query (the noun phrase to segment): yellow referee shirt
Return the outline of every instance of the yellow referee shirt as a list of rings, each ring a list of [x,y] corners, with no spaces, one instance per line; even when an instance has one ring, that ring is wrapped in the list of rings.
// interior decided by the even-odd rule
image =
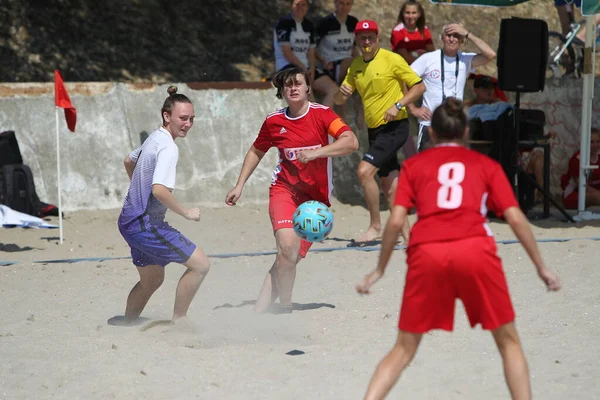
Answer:
[[[361,56],[353,60],[343,83],[359,93],[362,99],[367,127],[375,128],[385,123],[384,118],[385,112],[404,97],[402,89],[402,82],[406,83],[409,88],[421,82],[421,78],[415,73],[400,55],[385,49],[379,49],[375,57],[366,63]],[[395,121],[407,118],[407,112],[405,108],[398,112]]]

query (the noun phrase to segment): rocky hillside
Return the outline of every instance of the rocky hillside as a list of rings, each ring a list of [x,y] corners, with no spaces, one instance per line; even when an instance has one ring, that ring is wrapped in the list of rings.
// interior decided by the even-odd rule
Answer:
[[[66,81],[105,81],[138,82],[255,81],[267,76],[273,69],[272,44],[272,26],[279,16],[289,12],[289,0],[181,0],[177,1],[161,0],[97,1],[93,0],[1,0],[0,12],[0,82],[53,81],[53,69],[60,69]],[[546,19],[551,30],[558,30],[558,20],[552,0],[532,0],[520,5],[501,9],[482,7],[435,5],[424,1],[429,28],[437,35],[442,25],[449,22],[461,22],[472,31],[496,48],[498,43],[500,19],[514,16]],[[389,0],[355,0],[353,14],[359,18],[375,19],[381,25],[383,46],[389,47],[389,33],[395,24],[400,2]],[[324,15],[333,9],[333,0],[312,0],[310,15],[314,18]],[[495,64],[483,71],[495,74]]]

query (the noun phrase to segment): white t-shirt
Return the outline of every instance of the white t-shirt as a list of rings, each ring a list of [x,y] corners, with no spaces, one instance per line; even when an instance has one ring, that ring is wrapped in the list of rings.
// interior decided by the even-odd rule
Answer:
[[[295,21],[291,15],[287,15],[279,20],[273,32],[273,39],[275,58],[275,63],[276,71],[280,70],[291,63],[284,55],[280,45],[290,45],[292,51],[299,61],[308,68],[309,67],[308,52],[309,48],[315,48],[316,44],[314,34],[314,25],[308,18],[304,18],[301,23]]]
[[[452,57],[444,55],[444,85],[442,93],[441,64],[441,50],[437,50],[422,55],[411,64],[411,68],[422,78],[426,86],[426,90],[423,96],[423,107],[426,107],[433,112],[443,102],[443,95],[463,100],[464,93],[464,89],[468,75],[472,69],[471,65],[473,58],[478,54],[458,52],[457,56]],[[426,126],[430,126],[431,121],[424,121],[419,118],[419,123]],[[457,72],[457,58],[458,56],[458,75]]]
[[[158,223],[164,219],[167,208],[152,195],[152,184],[162,184],[172,191],[175,185],[176,169],[178,158],[178,148],[169,132],[162,127],[155,131],[144,141],[143,145],[129,154],[130,159],[136,163],[127,195],[125,199],[123,209],[119,221],[122,226],[141,218],[145,222]]]

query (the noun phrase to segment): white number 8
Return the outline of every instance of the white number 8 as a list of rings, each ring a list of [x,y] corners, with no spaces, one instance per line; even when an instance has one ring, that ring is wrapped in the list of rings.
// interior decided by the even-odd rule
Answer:
[[[438,181],[441,185],[437,194],[437,207],[445,209],[456,209],[462,204],[463,194],[463,189],[460,185],[463,181],[465,177],[465,167],[463,163],[459,162],[452,162],[441,165],[438,171]]]

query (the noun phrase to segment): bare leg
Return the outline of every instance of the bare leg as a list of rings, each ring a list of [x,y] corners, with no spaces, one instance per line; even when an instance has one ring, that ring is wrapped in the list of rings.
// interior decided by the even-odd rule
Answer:
[[[186,316],[190,305],[203,280],[209,271],[210,265],[208,258],[204,252],[200,248],[196,248],[189,260],[184,265],[188,268],[184,273],[180,279],[176,291],[176,295],[174,308],[174,312],[172,320],[174,322],[178,319]]]
[[[390,211],[393,207],[397,188],[398,175],[399,171],[393,171],[386,177],[381,178],[383,192],[385,193],[388,201]],[[410,223],[407,217],[405,223],[402,228],[402,234],[405,243],[408,243],[410,232]]]
[[[583,42],[585,42],[586,30],[586,25],[583,25],[583,26],[580,30],[576,36],[579,39]],[[600,14],[596,14],[595,17],[595,25],[598,25],[600,22]]]
[[[504,372],[506,381],[513,400],[526,400],[531,399],[531,393],[528,368],[527,364],[514,323],[511,322],[500,327],[493,331],[492,334],[503,360]]]
[[[275,262],[268,275],[264,281],[255,307],[255,311],[260,312],[265,312],[277,297],[273,298],[273,282],[275,282],[275,289],[280,300],[280,304],[285,307],[292,307],[292,293],[296,275],[296,266],[300,259],[299,255],[300,247],[300,239],[295,233],[292,228],[283,228],[276,231],[275,235],[278,251]]]
[[[315,91],[321,92],[324,96],[322,104],[329,107],[333,107],[334,104],[333,99],[335,93],[338,89],[338,87],[333,80],[326,75],[323,75],[314,81],[312,85]]]
[[[370,223],[368,229],[355,241],[360,242],[366,242],[376,240],[381,238],[382,231],[380,211],[380,200],[379,202],[380,192],[379,187],[375,179],[375,175],[378,169],[371,164],[365,161],[360,161],[357,172],[359,180],[364,192],[366,205],[369,211],[370,217]]]
[[[260,292],[255,305],[255,311],[262,312],[269,308],[269,306],[275,302],[279,295],[278,294],[275,277],[276,264],[275,262],[266,275]]]
[[[339,82],[343,82],[347,74],[348,69],[350,66],[352,62],[353,58],[345,58],[340,64]]]
[[[355,122],[359,131],[363,130],[366,124],[364,114],[364,109],[362,105],[362,101],[360,97],[356,91],[353,95],[351,100],[353,104],[355,112]]]
[[[346,120],[347,103],[343,103],[345,104],[335,105],[335,110],[336,112],[342,120]]]
[[[403,371],[413,358],[416,352],[422,336],[421,334],[408,333],[401,330],[400,329],[396,343],[392,350],[388,353],[378,366],[370,382],[367,392],[365,396],[365,400],[377,400],[384,399],[395,384]]]
[[[403,155],[404,155],[406,159],[418,153],[418,151],[415,142],[411,136],[409,136],[406,143],[405,144],[402,148]]]
[[[596,189],[589,185],[587,186],[586,187],[586,207],[597,205],[600,205],[600,190]]]
[[[530,156],[530,160],[527,164],[526,172],[530,173],[535,175],[535,179],[538,184],[543,188],[543,179],[544,159],[543,152],[539,151],[533,151]],[[541,199],[542,193],[536,189],[536,193],[535,197],[536,201]]]
[[[133,322],[140,316],[143,310],[153,293],[160,287],[164,280],[164,267],[157,265],[150,265],[143,267],[136,267],[140,276],[140,281],[133,287],[128,296],[125,314],[125,322]]]
[[[570,30],[570,23],[568,13],[566,6],[558,6],[556,7],[561,27],[562,32],[565,36]]]

